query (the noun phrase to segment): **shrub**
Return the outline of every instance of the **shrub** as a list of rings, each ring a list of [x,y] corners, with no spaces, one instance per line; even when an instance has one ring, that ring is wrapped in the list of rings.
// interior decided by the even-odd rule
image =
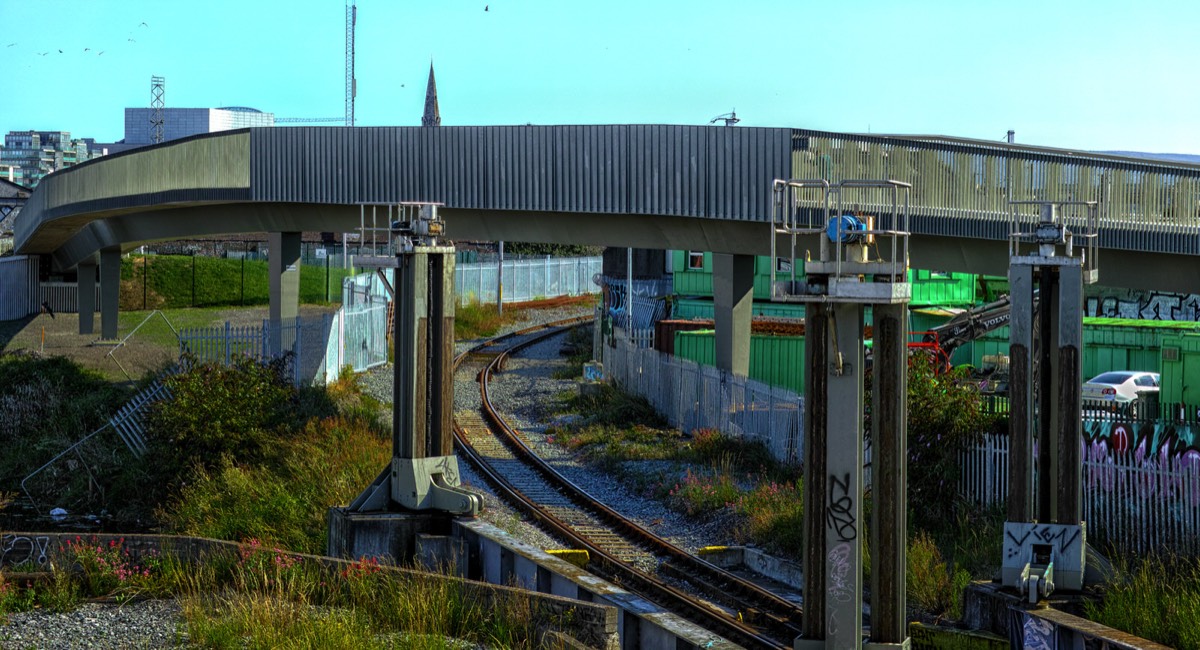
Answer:
[[[734,531],[739,541],[756,543],[772,552],[798,557],[803,549],[803,489],[801,480],[779,483],[772,481],[762,481],[751,490],[737,497],[730,506],[744,522]]]
[[[242,356],[229,367],[207,362],[194,365],[186,372],[169,377],[166,382],[175,397],[171,400],[154,403],[149,412],[150,437],[157,443],[158,452],[171,459],[171,465],[176,471],[193,463],[212,469],[224,455],[233,455],[240,459],[260,458],[266,450],[271,434],[280,434],[297,424],[294,419],[297,393],[284,373],[284,362],[264,364]]]
[[[909,544],[907,551],[907,563],[906,574],[907,596],[913,604],[930,614],[936,616],[946,615],[954,619],[960,619],[962,615],[962,592],[971,580],[970,573],[960,568],[950,571],[940,551],[929,534],[924,531],[918,531]]]
[[[961,472],[960,453],[980,440],[982,433],[988,429],[990,417],[983,412],[979,395],[960,369],[936,375],[932,363],[926,355],[912,355],[910,359],[908,378],[908,504],[920,504],[920,508],[912,508],[912,522],[916,528],[930,529],[951,518],[959,498],[956,489]]]

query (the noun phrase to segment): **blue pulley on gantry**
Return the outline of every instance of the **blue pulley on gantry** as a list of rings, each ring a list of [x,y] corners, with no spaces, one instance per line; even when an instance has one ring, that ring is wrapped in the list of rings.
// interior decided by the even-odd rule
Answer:
[[[832,242],[855,243],[864,239],[867,226],[865,221],[853,215],[845,214],[830,219],[827,225],[827,236]]]

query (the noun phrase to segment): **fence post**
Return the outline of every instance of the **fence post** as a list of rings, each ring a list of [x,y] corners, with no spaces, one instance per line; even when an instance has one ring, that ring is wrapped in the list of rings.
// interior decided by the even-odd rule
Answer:
[[[295,338],[293,348],[294,352],[293,356],[294,376],[294,382],[298,388],[301,384],[301,360],[303,351],[302,340],[301,318],[298,314],[295,319],[294,334]]]
[[[231,343],[230,339],[231,333],[231,325],[230,321],[226,321],[225,325],[224,348],[224,365],[228,366],[230,362],[230,349]]]

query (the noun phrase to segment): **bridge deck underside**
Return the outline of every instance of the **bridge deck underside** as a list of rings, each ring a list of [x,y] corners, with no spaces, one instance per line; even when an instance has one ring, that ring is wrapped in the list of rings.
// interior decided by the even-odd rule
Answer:
[[[963,140],[832,134],[802,130],[625,125],[621,126],[381,128],[306,127],[244,130],[201,136],[95,160],[45,178],[17,219],[17,248],[22,253],[52,254],[57,267],[69,268],[107,248],[199,235],[271,231],[351,231],[359,226],[359,202],[441,201],[451,237],[769,254],[773,180],[781,178],[892,178],[912,183],[910,228],[913,265],[924,268],[1002,274],[1007,266],[1008,200],[1103,200],[1100,234],[1102,284],[1189,291],[1200,285],[1200,218],[1200,167]]]

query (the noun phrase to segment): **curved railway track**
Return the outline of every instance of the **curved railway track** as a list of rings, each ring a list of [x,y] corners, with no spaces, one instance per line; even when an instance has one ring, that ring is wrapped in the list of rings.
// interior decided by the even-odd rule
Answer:
[[[726,639],[748,648],[791,648],[800,631],[801,609],[794,603],[680,549],[594,499],[535,455],[518,432],[499,415],[489,400],[488,383],[511,353],[592,320],[585,316],[523,329],[479,345],[455,358],[455,373],[471,373],[479,382],[483,407],[478,411],[456,413],[454,426],[458,451],[495,487],[503,498],[534,519],[550,533],[589,553],[588,570],[647,598]]]

